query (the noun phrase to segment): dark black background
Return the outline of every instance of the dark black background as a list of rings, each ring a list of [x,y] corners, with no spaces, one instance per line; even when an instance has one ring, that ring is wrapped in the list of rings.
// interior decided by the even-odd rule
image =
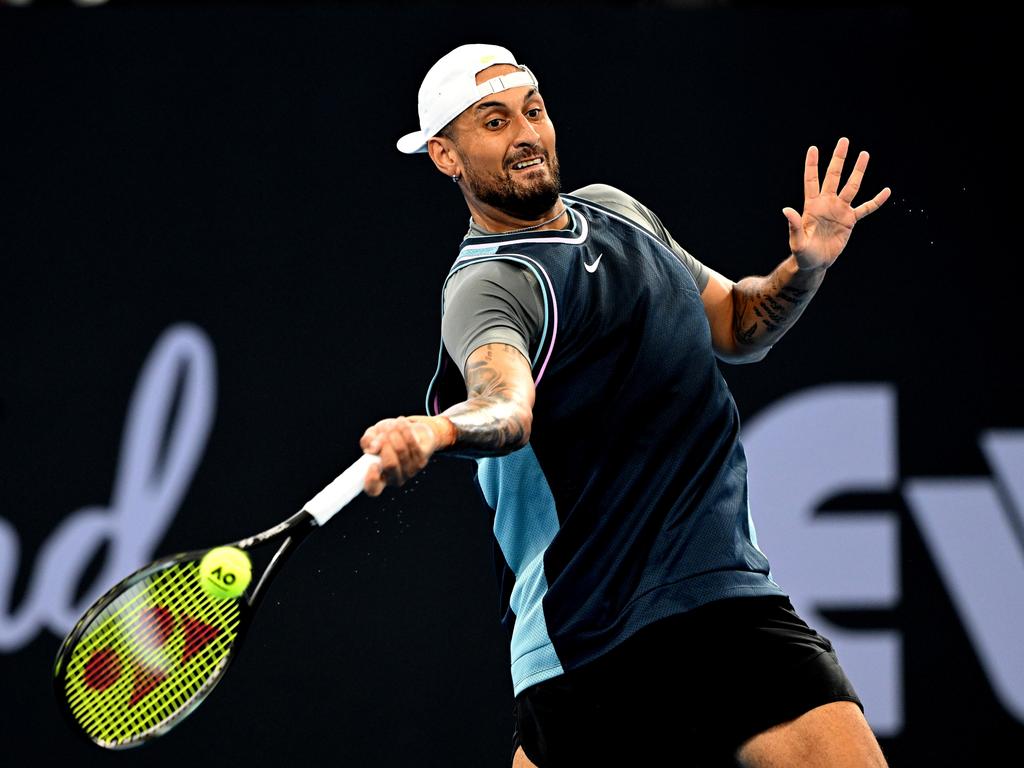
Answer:
[[[723,367],[744,418],[794,389],[835,381],[894,382],[899,394],[901,472],[905,476],[988,474],[976,440],[982,430],[1024,426],[1019,400],[1018,267],[1015,187],[1020,151],[1009,121],[1011,42],[1006,18],[979,6],[949,16],[918,7],[772,8],[559,6],[532,4],[488,7],[259,6],[0,9],[0,329],[0,514],[19,534],[20,559],[7,613],[18,610],[39,548],[65,515],[109,500],[127,404],[143,361],[162,330],[178,321],[195,323],[213,340],[218,370],[217,412],[209,442],[184,503],[155,555],[220,543],[263,529],[295,510],[358,454],[357,437],[378,418],[417,411],[436,358],[440,283],[467,225],[459,191],[422,156],[401,155],[393,143],[417,126],[416,91],[434,60],[465,41],[504,44],[537,73],[557,134],[565,190],[596,182],[612,183],[649,205],[691,253],[732,279],[768,272],[788,254],[783,206],[801,207],[803,154],[815,143],[826,163],[840,135],[851,138],[849,168],[860,149],[872,154],[859,202],[888,185],[894,193],[881,210],[863,221],[800,322],[760,365]],[[61,638],[47,630],[19,652],[1,656],[3,761],[15,766],[45,754],[81,763],[178,765],[183,761],[388,765],[506,765],[511,731],[507,646],[497,623],[487,513],[472,491],[470,462],[436,461],[408,489],[358,501],[309,540],[276,581],[241,657],[199,712],[166,738],[135,752],[111,756],[76,741],[55,710],[48,674]],[[883,745],[893,766],[978,764],[1024,735],[995,700],[918,534],[902,510],[903,601],[887,621],[905,635],[906,727]]]

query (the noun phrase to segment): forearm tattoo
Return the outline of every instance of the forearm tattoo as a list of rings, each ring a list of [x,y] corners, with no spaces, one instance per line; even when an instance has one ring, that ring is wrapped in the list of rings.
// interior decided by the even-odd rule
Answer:
[[[768,277],[748,277],[736,283],[733,288],[734,335],[738,346],[761,347],[773,344],[793,325],[802,313],[822,282],[825,270],[800,272],[788,277],[780,266]]]
[[[486,346],[483,359],[470,363],[466,370],[467,400],[452,407],[443,412],[456,428],[457,436],[454,449],[461,453],[480,456],[507,454],[528,443],[532,418],[532,409],[523,399],[512,378],[495,364],[493,347],[501,346],[503,351],[520,354],[513,346],[496,344]]]

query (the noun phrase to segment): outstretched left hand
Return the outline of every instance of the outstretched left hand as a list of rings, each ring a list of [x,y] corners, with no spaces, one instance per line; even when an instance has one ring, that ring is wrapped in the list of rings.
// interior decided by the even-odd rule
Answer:
[[[819,269],[831,266],[845,247],[856,222],[878,209],[890,197],[891,191],[887,186],[872,199],[854,208],[852,202],[859,189],[869,158],[868,152],[862,151],[842,191],[837,194],[841,173],[849,146],[849,140],[843,136],[838,142],[830,163],[823,186],[819,190],[818,167],[818,149],[814,146],[809,147],[806,157],[804,180],[804,209],[802,215],[789,206],[782,210],[789,223],[789,246],[801,269]]]

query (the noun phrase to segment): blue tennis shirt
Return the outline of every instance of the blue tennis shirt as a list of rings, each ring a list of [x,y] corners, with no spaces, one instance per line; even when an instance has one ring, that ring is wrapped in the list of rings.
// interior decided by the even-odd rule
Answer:
[[[747,496],[746,465],[736,404],[717,365],[699,291],[690,271],[663,241],[611,209],[572,194],[561,195],[573,223],[569,229],[465,237],[448,277],[472,264],[500,258],[530,271],[543,288],[544,321],[538,346],[531,351],[536,395],[530,444],[508,455],[477,459],[476,483],[492,512],[501,619],[511,642],[511,673],[515,692],[590,662],[652,622],[725,597],[786,594],[771,578],[768,560],[758,548]],[[442,343],[438,368],[427,392],[427,412],[436,414],[467,398],[463,376]]]

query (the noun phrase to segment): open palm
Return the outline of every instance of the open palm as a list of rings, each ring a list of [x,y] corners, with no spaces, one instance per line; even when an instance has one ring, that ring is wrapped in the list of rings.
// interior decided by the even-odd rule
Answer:
[[[841,174],[849,146],[849,140],[843,137],[838,140],[823,183],[819,189],[818,168],[818,149],[814,146],[809,147],[806,157],[804,180],[804,209],[802,215],[789,206],[782,210],[789,223],[789,246],[801,269],[827,268],[832,265],[847,244],[855,224],[861,219],[877,210],[890,196],[891,190],[887,186],[870,200],[854,208],[852,202],[860,187],[869,159],[869,153],[862,150],[842,191],[837,193]]]

